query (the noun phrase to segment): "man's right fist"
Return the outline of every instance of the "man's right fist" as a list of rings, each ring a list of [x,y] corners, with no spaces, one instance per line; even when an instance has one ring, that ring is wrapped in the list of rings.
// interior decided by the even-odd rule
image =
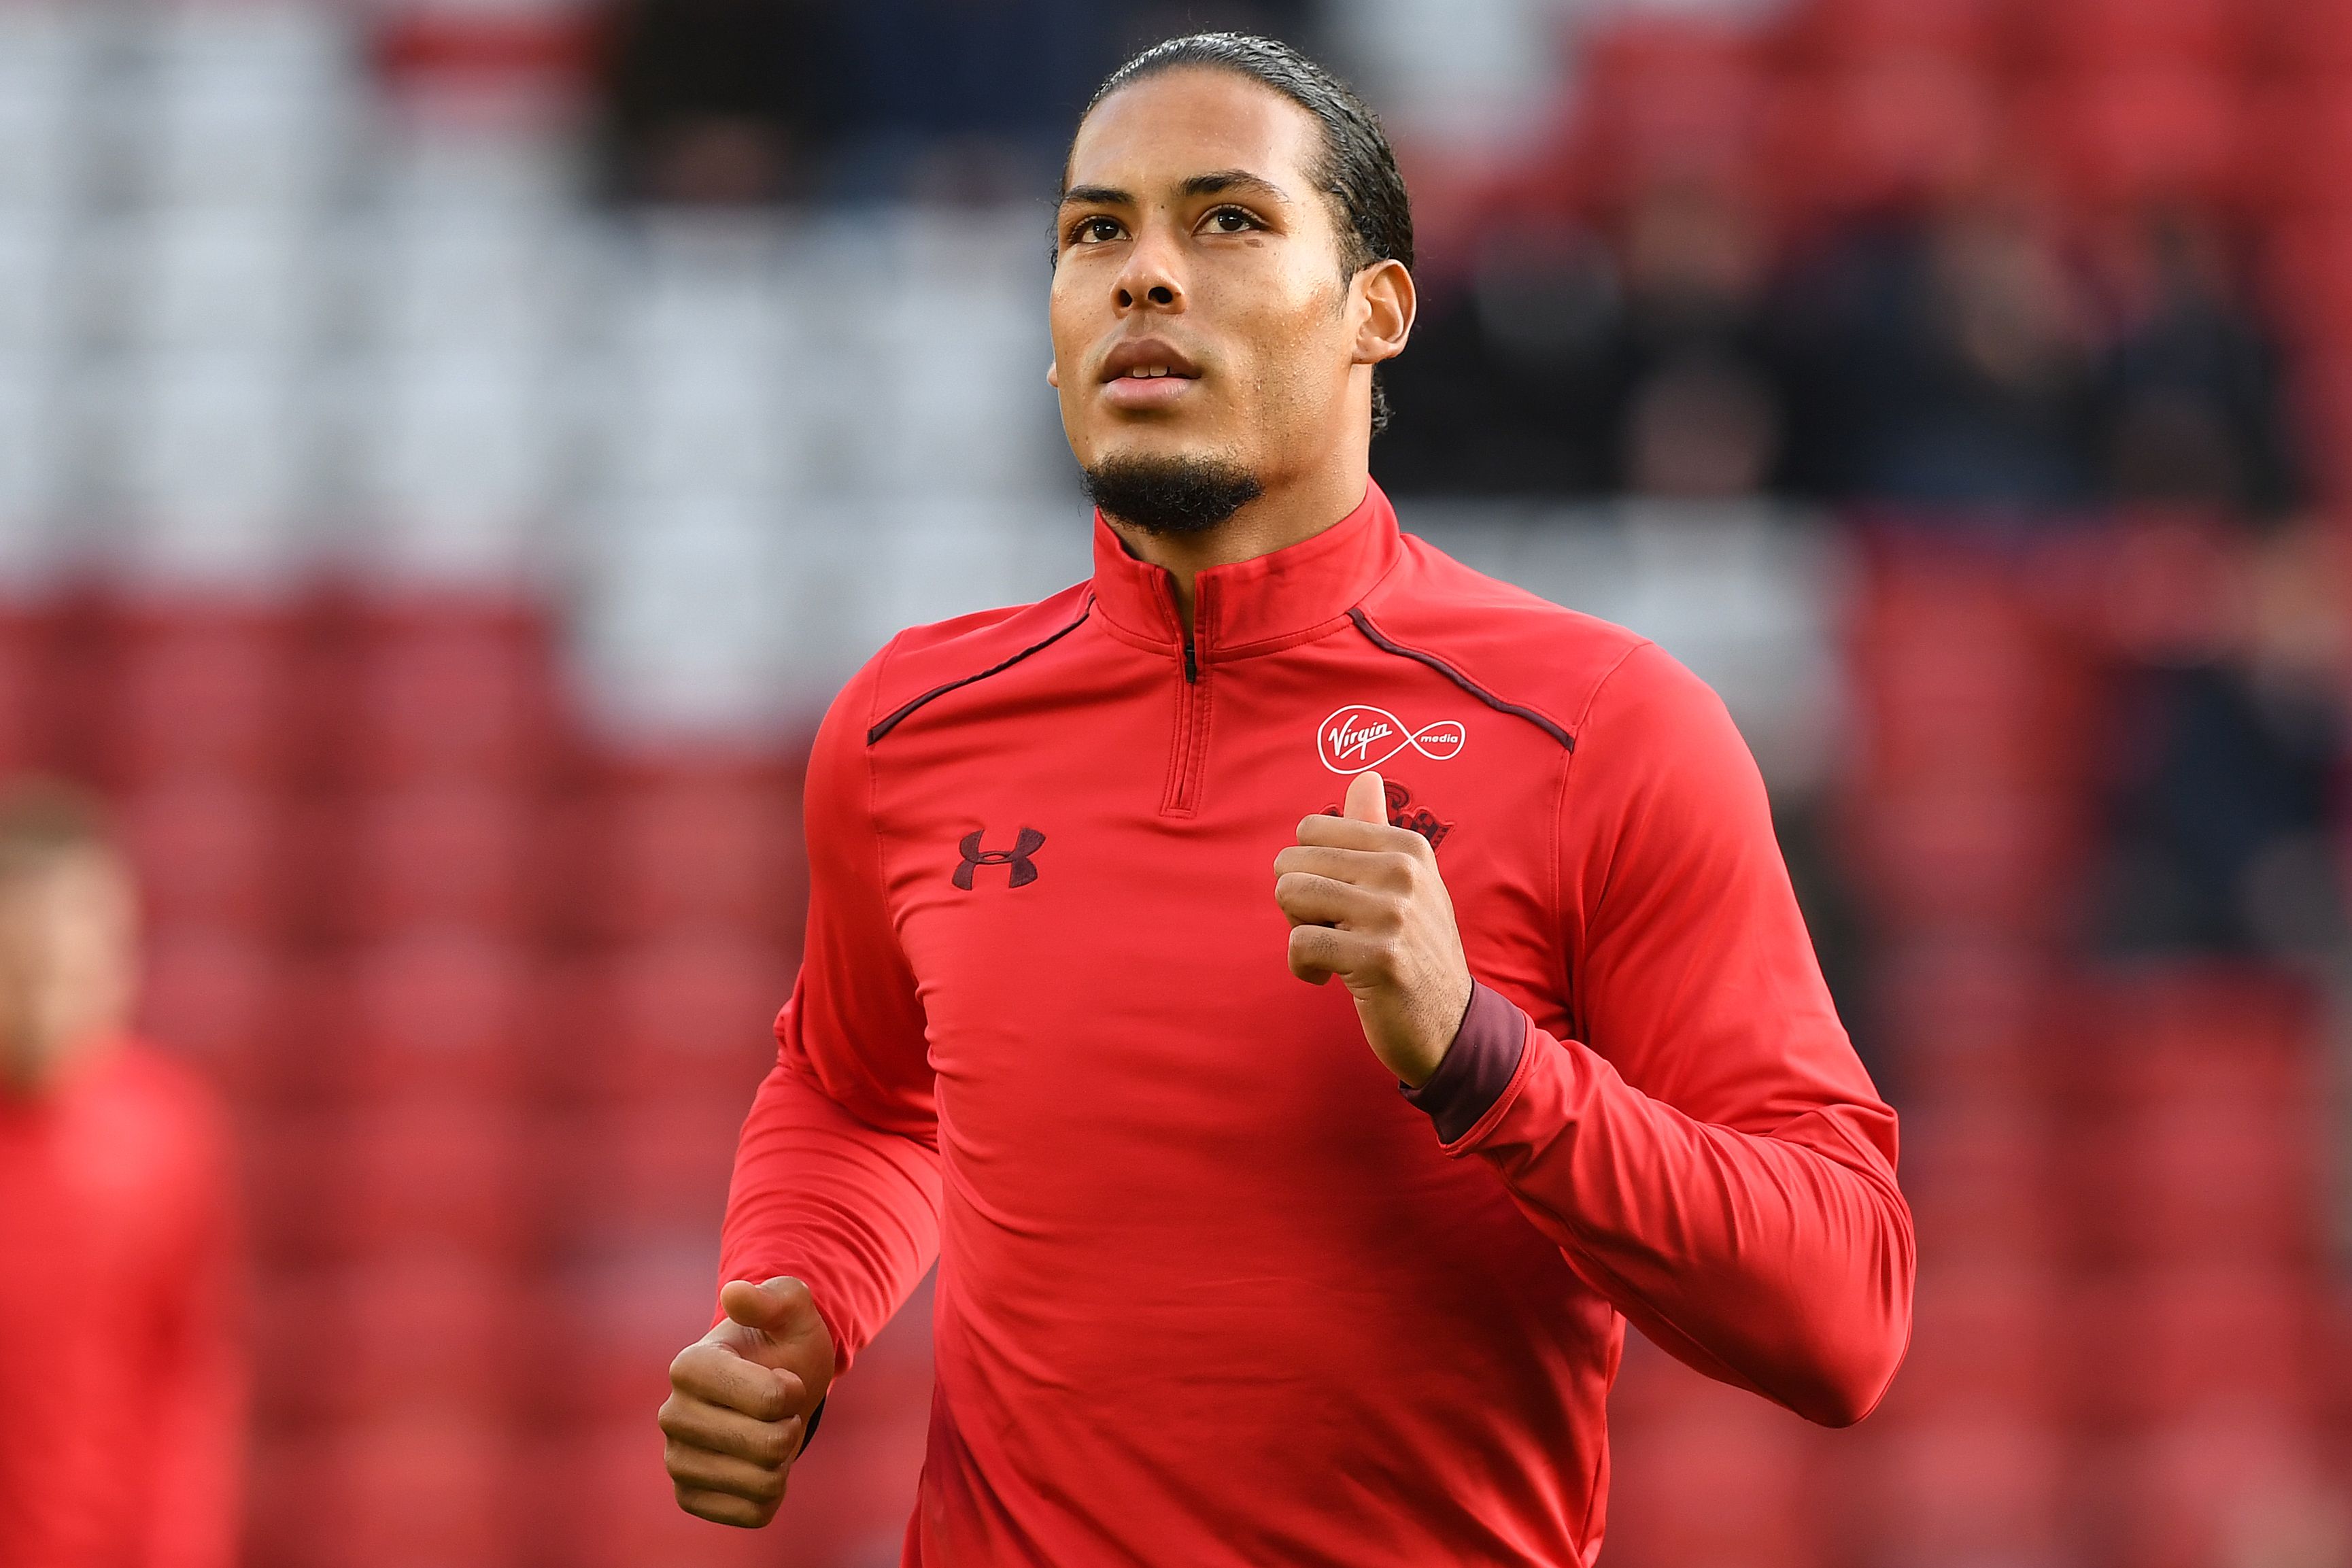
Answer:
[[[783,1497],[787,1474],[805,1438],[808,1418],[825,1395],[835,1367],[834,1341],[803,1281],[781,1276],[759,1285],[739,1280],[724,1285],[719,1299],[728,1319],[678,1354],[670,1367],[673,1392],[659,1410],[659,1424],[666,1436],[666,1462],[680,1508],[702,1519],[741,1528],[761,1528],[772,1520]]]

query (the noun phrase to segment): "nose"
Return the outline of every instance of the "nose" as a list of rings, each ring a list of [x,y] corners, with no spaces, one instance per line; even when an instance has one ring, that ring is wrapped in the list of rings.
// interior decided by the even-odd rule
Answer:
[[[1139,310],[1181,311],[1185,301],[1185,290],[1164,240],[1157,242],[1146,237],[1133,247],[1115,283],[1115,303],[1121,315]]]

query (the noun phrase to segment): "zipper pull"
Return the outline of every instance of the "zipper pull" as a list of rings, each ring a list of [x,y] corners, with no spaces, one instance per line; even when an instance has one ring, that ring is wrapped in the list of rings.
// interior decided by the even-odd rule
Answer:
[[[1184,677],[1187,683],[1197,683],[1198,668],[1195,647],[1192,637],[1188,633],[1182,644]]]

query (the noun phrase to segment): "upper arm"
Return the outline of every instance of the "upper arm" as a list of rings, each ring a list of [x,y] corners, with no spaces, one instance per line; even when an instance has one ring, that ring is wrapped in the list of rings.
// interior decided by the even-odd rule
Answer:
[[[867,731],[875,700],[876,676],[889,652],[887,648],[849,683],[828,711],[813,748],[803,799],[811,896],[802,964],[791,998],[776,1022],[782,1061],[866,1125],[928,1139],[935,1135],[936,1113],[922,1005],[889,910],[880,829],[875,818]]]
[[[1654,645],[1636,647],[1602,683],[1590,708],[1566,783],[1560,898],[1573,936],[1571,987],[1585,1039],[1634,1087],[1704,1121],[1759,1134],[1826,1109],[1892,1164],[1893,1119],[1855,1057],[1826,988],[1780,850],[1761,776],[1723,704],[1701,681]]]

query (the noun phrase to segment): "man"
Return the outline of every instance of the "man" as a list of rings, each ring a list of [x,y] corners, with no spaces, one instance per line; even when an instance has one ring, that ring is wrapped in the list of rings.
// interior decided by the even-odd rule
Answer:
[[[803,973],[778,1026],[782,1054],[745,1125],[725,1229],[722,1321],[677,1358],[661,1422],[681,1506],[723,1523],[764,1524],[826,1392],[937,1257],[937,1394],[907,1563],[1589,1563],[1602,1534],[1605,1397],[1628,1319],[1690,1364],[1832,1425],[1859,1419],[1887,1386],[1906,1339],[1913,1265],[1909,1216],[1894,1180],[1895,1127],[1839,1028],[1786,880],[1757,772],[1718,701],[1651,644],[1474,574],[1401,532],[1367,471],[1380,364],[1402,350],[1415,309],[1405,193],[1375,121],[1343,86],[1282,45],[1215,34],[1161,45],[1115,73],[1076,132],[1058,215],[1051,380],[1098,508],[1093,580],[1041,603],[906,632],[849,683],[816,741],[806,795],[813,896]]]
[[[0,796],[0,1561],[12,1568],[231,1568],[236,1557],[244,1373],[234,1321],[237,1253],[230,1216],[227,1142],[212,1100],[189,1075],[126,1037],[138,956],[131,873],[91,804],[61,785],[20,784]]]

